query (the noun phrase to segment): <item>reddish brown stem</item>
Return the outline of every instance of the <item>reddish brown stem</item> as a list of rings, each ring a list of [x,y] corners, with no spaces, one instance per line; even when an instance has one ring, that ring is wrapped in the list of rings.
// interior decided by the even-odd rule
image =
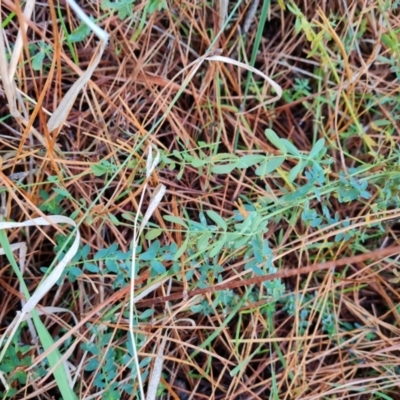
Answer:
[[[196,289],[190,291],[185,294],[185,299],[198,295],[201,295],[227,289],[231,289],[260,283],[273,280],[311,273],[321,270],[325,270],[350,264],[354,264],[366,261],[367,259],[373,260],[390,256],[400,252],[400,246],[393,247],[376,250],[371,252],[324,263],[320,263],[300,268],[288,269],[284,269],[276,273],[263,276],[258,276],[242,280],[237,280],[225,283],[222,283],[208,288]],[[154,299],[143,300],[137,303],[138,308],[145,306],[147,307],[173,300],[182,299],[184,296],[183,291],[179,293],[175,293],[167,296],[154,298]]]

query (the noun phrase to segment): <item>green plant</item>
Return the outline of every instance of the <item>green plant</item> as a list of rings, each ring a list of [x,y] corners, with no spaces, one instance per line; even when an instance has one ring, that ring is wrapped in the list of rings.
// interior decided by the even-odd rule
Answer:
[[[24,370],[32,364],[32,358],[29,353],[32,346],[20,344],[18,339],[20,338],[22,328],[21,326],[18,330],[6,352],[0,365],[0,373],[2,372],[8,375],[8,382],[11,388],[6,392],[0,392],[0,395],[4,396],[4,398],[13,398],[17,391],[13,386],[15,380],[18,384],[23,385],[27,382],[27,374]],[[35,372],[39,372],[37,368]]]
[[[83,397],[144,399],[151,385],[159,397],[172,395],[174,373],[190,377],[186,390],[206,389],[213,397],[280,398],[328,398],[361,395],[384,399],[395,398],[398,384],[398,307],[396,300],[399,278],[395,256],[359,263],[357,257],[388,245],[398,236],[400,174],[398,137],[399,103],[395,80],[399,75],[399,44],[396,11],[398,1],[347,2],[327,4],[322,11],[314,1],[307,8],[300,2],[261,2],[254,15],[249,11],[255,2],[230,2],[229,15],[215,31],[218,9],[215,2],[117,1],[108,0],[88,5],[93,20],[110,30],[112,40],[101,62],[72,106],[71,121],[66,116],[62,125],[25,139],[28,122],[21,128],[11,115],[1,118],[5,128],[21,132],[21,144],[3,135],[1,141],[3,181],[9,193],[10,217],[18,221],[42,212],[49,217],[55,213],[76,221],[84,238],[48,296],[42,299],[39,318],[48,328],[47,349],[57,342],[59,356],[73,364],[71,392]],[[83,71],[80,55],[98,51],[96,41],[88,40],[91,30],[57,2],[57,20],[61,28],[54,76],[50,77],[47,60],[53,57],[51,30],[41,32],[43,41],[30,43],[31,20],[25,37],[35,75],[28,63],[19,65],[14,79],[20,93],[33,94],[38,104],[17,104],[38,130],[62,92],[71,86],[71,61]],[[45,346],[26,345],[30,327],[23,321],[5,352],[0,369],[11,385],[8,396],[17,397],[37,379],[41,383],[58,362],[43,357]],[[29,266],[24,276],[32,291],[41,270],[48,277],[49,247],[41,235],[54,240],[53,253],[61,260],[72,247],[71,230],[47,228],[41,233],[24,228],[14,234],[28,239]],[[286,89],[279,103],[253,113],[244,104],[263,100],[269,88],[252,74],[217,63],[208,63],[218,43],[223,55],[236,54],[238,59],[269,73]],[[3,37],[7,41],[4,59],[10,61],[17,14],[4,12]],[[8,288],[16,284],[6,265],[0,272],[10,314],[15,314],[19,299]],[[157,192],[141,197],[143,187],[161,182],[168,188],[156,214],[147,213]],[[149,171],[156,154],[144,161],[148,141],[160,147],[160,169]],[[250,14],[256,30],[238,37],[235,31]],[[65,316],[51,315],[49,299],[61,306]],[[55,22],[51,5],[35,13]],[[26,171],[27,183],[11,178],[19,169]],[[54,139],[61,151],[42,144]],[[331,363],[341,372],[332,374]],[[275,280],[263,281],[276,272]]]
[[[51,60],[52,54],[52,46],[48,44],[43,41],[39,41],[37,45],[38,49],[32,58],[32,66],[33,70],[37,71],[41,71],[43,68],[43,62],[46,56],[47,57]]]
[[[107,11],[116,12],[120,20],[123,20],[130,16],[132,16],[132,12],[133,6],[135,2],[134,0],[122,0],[118,1],[102,0],[101,5],[102,9]]]

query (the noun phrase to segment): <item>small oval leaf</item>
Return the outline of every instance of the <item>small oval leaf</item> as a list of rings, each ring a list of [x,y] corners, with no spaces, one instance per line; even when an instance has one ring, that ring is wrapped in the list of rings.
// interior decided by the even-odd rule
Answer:
[[[309,157],[313,159],[318,157],[319,154],[324,147],[325,143],[325,140],[322,138],[318,140],[313,147],[309,155]]]
[[[236,164],[237,168],[248,168],[256,164],[261,163],[267,158],[263,155],[246,155],[242,157],[241,157],[237,163]]]
[[[286,148],[282,141],[284,139],[279,138],[275,132],[271,129],[266,129],[264,132],[267,138],[273,145],[284,153],[286,153]]]
[[[299,162],[296,166],[292,168],[289,174],[289,181],[292,183],[300,173],[304,167],[303,162]]]
[[[165,215],[164,214],[163,219],[169,222],[171,222],[182,226],[186,228],[188,228],[187,224],[186,224],[182,218],[176,216],[170,215]]]
[[[286,139],[281,139],[281,140],[287,151],[289,153],[295,156],[300,157],[301,157],[301,155],[299,151],[291,142]]]
[[[213,221],[220,227],[225,231],[227,230],[227,225],[223,218],[213,210],[208,210],[207,213],[208,217]]]
[[[177,251],[174,256],[174,261],[178,260],[183,254],[185,251],[188,245],[189,241],[189,237],[187,237],[180,248]]]
[[[196,158],[193,158],[190,163],[192,167],[197,168],[199,168],[207,164],[208,162],[208,160],[204,160]]]
[[[156,238],[160,235],[162,234],[163,230],[160,228],[150,229],[146,234],[145,237],[146,240],[152,240]]]
[[[234,170],[237,166],[236,162],[235,164],[230,164],[218,165],[214,166],[211,168],[211,172],[217,174],[228,174]]]
[[[256,175],[260,176],[264,176],[273,172],[282,165],[285,160],[285,156],[278,156],[268,160],[267,162],[259,166],[256,170]]]
[[[164,265],[160,261],[156,260],[152,260],[150,263],[151,268],[158,274],[164,274],[166,271],[166,269]]]
[[[222,235],[218,241],[216,243],[209,253],[209,257],[212,258],[218,254],[219,254],[223,247],[226,241],[226,235]]]

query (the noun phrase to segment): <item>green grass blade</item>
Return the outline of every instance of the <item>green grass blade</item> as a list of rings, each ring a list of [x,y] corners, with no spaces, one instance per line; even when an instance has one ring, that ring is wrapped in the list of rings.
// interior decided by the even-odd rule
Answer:
[[[262,35],[268,14],[268,12],[270,5],[270,0],[264,0],[263,5],[261,12],[259,24],[257,30],[255,39],[252,51],[250,62],[250,66],[254,67],[257,56],[258,51],[261,41]],[[249,89],[251,79],[253,78],[253,74],[250,71],[247,76],[245,89],[243,97],[242,108],[244,107]]]
[[[62,358],[59,350],[55,347],[47,356],[48,361],[51,368],[54,369],[54,376],[63,399],[68,400],[77,400],[76,396],[69,385],[67,374],[64,368],[64,364],[61,362]],[[0,230],[0,244],[4,251],[6,256],[19,280],[27,301],[30,296],[21,272],[16,262],[6,234],[4,230]],[[54,341],[41,320],[36,310],[32,310],[31,315],[36,329],[43,347],[46,352],[49,349],[54,345]],[[0,352],[0,361],[5,354],[1,353]]]

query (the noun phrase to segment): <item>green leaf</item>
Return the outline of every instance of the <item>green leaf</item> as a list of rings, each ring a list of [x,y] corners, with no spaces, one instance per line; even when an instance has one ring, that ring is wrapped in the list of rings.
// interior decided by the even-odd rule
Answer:
[[[185,273],[185,277],[186,281],[190,281],[191,280],[193,276],[195,271],[193,267],[192,269],[190,269]]]
[[[249,213],[246,219],[242,222],[234,225],[235,230],[241,234],[244,234],[251,226],[254,222],[254,220],[257,215],[255,212],[250,212],[252,213]]]
[[[230,164],[218,165],[214,166],[211,168],[211,172],[217,174],[228,174],[232,172],[237,166],[236,162],[235,164]]]
[[[153,260],[156,256],[156,252],[150,249],[145,252],[140,254],[139,257],[140,260],[148,261]]]
[[[166,7],[165,0],[148,0],[148,6],[147,4],[149,14],[151,14],[155,12],[155,11],[159,11]]]
[[[99,271],[99,269],[97,265],[92,263],[86,263],[85,261],[84,266],[84,268],[88,271],[92,273],[98,273]]]
[[[156,238],[162,234],[163,233],[163,229],[159,228],[149,230],[146,234],[145,237],[146,240],[152,240]]]
[[[381,37],[383,44],[391,49],[393,49],[395,47],[391,38],[388,34],[383,34]]]
[[[214,211],[212,210],[208,210],[207,213],[208,217],[213,221],[220,227],[225,231],[227,230],[227,225],[224,219],[218,214]]]
[[[84,370],[89,372],[93,371],[97,369],[99,365],[99,362],[97,358],[91,358],[88,362],[84,368]]]
[[[197,158],[193,158],[190,163],[194,168],[199,168],[207,164],[208,162],[208,160],[204,160]]]
[[[275,132],[271,129],[266,129],[264,132],[267,138],[273,145],[284,153],[286,153],[286,147],[283,143],[282,140],[284,139],[279,138]]]
[[[59,179],[58,176],[55,176],[51,175],[47,177],[47,181],[53,183],[59,183]]]
[[[72,43],[76,43],[82,41],[90,35],[91,30],[88,25],[82,22],[76,29],[72,31],[70,35],[68,36],[68,40]],[[91,15],[90,18],[93,22],[95,20],[94,19]]]
[[[118,273],[120,268],[118,264],[115,259],[106,259],[105,261],[105,265],[108,271],[114,273]],[[145,254],[147,253],[142,253]]]
[[[175,149],[174,151],[173,149],[172,155],[179,159],[179,160],[183,160],[182,155],[182,154]]]
[[[286,139],[281,139],[282,143],[285,147],[287,151],[288,152],[293,155],[299,157],[301,157],[301,155],[299,151],[291,142]]]
[[[81,208],[77,208],[70,216],[71,219],[75,221],[79,214],[81,210],[79,209]]]
[[[255,172],[257,176],[259,176],[263,177],[267,174],[266,172],[267,166],[267,162],[262,163],[259,167],[258,166]]]
[[[374,121],[373,124],[378,127],[382,127],[383,126],[385,127],[392,124],[391,123],[389,120],[385,119],[378,119]]]
[[[49,199],[50,197],[50,196],[47,192],[42,189],[39,192],[39,193],[43,200],[45,200],[45,201]]]
[[[62,188],[53,188],[54,192],[61,196],[65,198],[70,198],[71,196],[67,189]]]
[[[190,220],[189,223],[190,229],[194,231],[208,231],[207,225],[205,225],[202,223],[201,223],[194,221]]]
[[[227,238],[225,234],[223,235],[221,235],[221,236],[209,253],[209,257],[212,258],[220,253],[225,243]]]
[[[250,362],[253,356],[254,355],[251,355],[239,363],[236,367],[231,370],[230,374],[232,377],[236,375],[240,372],[244,370],[249,362]]]
[[[126,213],[122,213],[121,216],[123,218],[128,221],[133,222],[135,221],[135,218],[133,214]]]
[[[108,168],[103,164],[99,163],[100,164],[92,164],[90,165],[90,169],[92,172],[96,177],[100,177],[107,173],[108,172]]]
[[[33,70],[37,71],[41,71],[43,66],[43,61],[46,55],[44,51],[39,51],[39,52],[35,54],[32,58],[32,66]]]
[[[82,275],[83,273],[81,269],[77,267],[73,266],[72,266],[67,269],[68,273],[72,274],[73,276],[78,277]]]
[[[316,142],[309,155],[309,157],[313,159],[317,158],[319,154],[324,147],[325,143],[325,140],[322,138]]]
[[[232,153],[218,153],[212,157],[212,162],[215,162],[227,160],[236,163],[238,160],[240,158],[236,156],[231,154]]]
[[[156,260],[152,260],[150,263],[151,268],[158,274],[164,274],[166,271],[166,269],[164,265],[160,261]]]
[[[246,155],[242,157],[241,157],[237,163],[236,162],[236,167],[240,169],[245,168],[247,168],[259,163],[263,162],[266,158],[264,155]]]
[[[277,169],[282,165],[286,158],[283,156],[278,156],[268,160],[267,164],[266,173],[271,173]]]
[[[81,250],[81,256],[82,260],[86,260],[90,252],[90,247],[87,243],[86,246],[85,244]]]
[[[141,313],[138,317],[140,320],[146,319],[150,317],[154,314],[154,309],[150,309],[152,308],[148,309]]]
[[[56,380],[58,388],[63,398],[66,399],[77,400],[77,397],[71,388],[70,388],[68,379],[59,349],[54,346],[55,342],[40,318],[36,310],[34,308],[31,312],[32,318],[39,336],[40,341],[45,351],[50,350],[47,353],[47,358],[50,366],[53,370],[53,374]],[[0,245],[3,249],[5,254],[13,269],[22,287],[22,289],[26,299],[30,298],[29,292],[12,252],[9,242],[4,230],[0,230]],[[0,353],[0,364],[4,356],[4,349]]]
[[[185,240],[182,245],[177,251],[174,256],[174,261],[178,260],[183,254],[185,251],[188,245],[189,241],[189,235]]]
[[[270,173],[271,173],[281,166],[285,160],[285,156],[278,156],[273,158],[272,158],[258,167],[255,171],[257,176],[264,176]]]
[[[120,221],[118,220],[116,216],[110,213],[107,214],[112,223],[116,226],[119,226],[120,225]]]
[[[122,20],[126,18],[132,14],[133,2],[135,1],[131,0],[125,0],[117,2],[108,0],[103,0],[101,4],[102,9],[108,9],[119,12],[118,13],[118,17]]]
[[[203,232],[205,233],[201,234],[197,241],[197,247],[198,249],[202,249],[208,247],[208,243],[211,236],[212,236],[210,232]]]
[[[187,224],[186,224],[182,218],[171,215],[165,215],[164,214],[163,219],[169,222],[171,222],[182,226],[186,228],[188,228]]]
[[[182,164],[181,164],[179,173],[178,174],[176,177],[176,180],[179,181],[182,179],[183,174],[185,170],[185,163],[184,163]]]
[[[292,182],[296,179],[296,178],[301,172],[304,168],[305,164],[303,161],[300,161],[296,166],[292,168],[289,174],[289,181]]]

